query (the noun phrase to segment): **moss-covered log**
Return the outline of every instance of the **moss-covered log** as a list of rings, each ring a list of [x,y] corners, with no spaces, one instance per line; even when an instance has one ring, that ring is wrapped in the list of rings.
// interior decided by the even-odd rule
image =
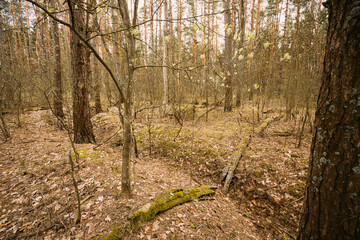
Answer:
[[[179,188],[165,191],[159,195],[155,201],[147,204],[142,207],[129,216],[129,220],[132,226],[137,227],[141,224],[150,220],[155,217],[158,213],[163,212],[175,206],[191,201],[200,197],[210,195],[215,192],[208,186],[203,186],[198,188],[187,189]]]
[[[234,172],[238,164],[244,153],[244,152],[248,145],[250,141],[251,137],[251,135],[247,135],[244,140],[237,148],[237,149],[233,155],[231,160],[230,165],[229,165],[225,168],[224,169],[222,175],[224,181],[225,178],[225,182],[223,188],[223,193],[227,193],[229,188],[230,183],[231,183]]]
[[[125,232],[131,229],[136,229],[144,223],[154,218],[157,214],[165,211],[175,206],[180,205],[184,203],[192,201],[201,197],[211,195],[215,192],[208,186],[201,186],[201,187],[189,189],[179,188],[168,190],[165,191],[158,196],[154,202],[143,205],[140,209],[129,215],[128,220],[125,224],[121,226],[117,225],[114,226],[110,234],[103,238],[99,237],[94,239],[112,240],[121,239]]]

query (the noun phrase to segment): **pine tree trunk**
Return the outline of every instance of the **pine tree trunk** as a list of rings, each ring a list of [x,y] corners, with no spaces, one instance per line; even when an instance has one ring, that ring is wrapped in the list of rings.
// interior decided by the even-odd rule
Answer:
[[[360,124],[360,53],[359,49],[360,29],[360,17],[354,13],[358,7],[352,1],[338,0],[326,1],[329,9],[329,25],[328,29],[324,70],[322,77],[322,84],[319,95],[315,120],[316,127],[311,149],[311,158],[304,205],[300,225],[298,239],[360,239]]]
[[[90,120],[90,113],[88,95],[88,84],[86,64],[86,48],[79,38],[71,31],[71,39],[70,43],[71,47],[73,77],[73,113],[74,135],[74,143],[95,143],[95,137],[93,133],[92,124]],[[84,23],[85,13],[83,9],[84,5],[83,0],[76,0],[71,3],[72,12],[70,11],[72,23],[77,31],[85,37],[85,21]]]

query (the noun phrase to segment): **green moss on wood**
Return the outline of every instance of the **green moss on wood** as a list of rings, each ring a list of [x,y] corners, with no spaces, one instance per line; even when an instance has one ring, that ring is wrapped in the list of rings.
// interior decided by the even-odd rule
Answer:
[[[178,188],[165,191],[158,196],[154,202],[145,205],[131,215],[129,217],[127,222],[121,226],[115,225],[109,235],[103,238],[99,235],[91,240],[103,239],[101,240],[118,240],[123,238],[124,234],[128,231],[132,229],[136,229],[144,223],[154,218],[157,214],[165,211],[173,207],[196,199],[200,197],[210,195],[215,193],[209,186],[200,186],[202,187],[189,189]]]
[[[127,223],[121,226],[115,224],[112,230],[109,235],[105,236],[107,237],[102,238],[102,240],[118,240],[122,239],[123,236],[126,231],[130,229],[130,227],[129,223]]]
[[[173,207],[193,200],[202,196],[210,195],[215,192],[207,186],[203,186],[198,188],[194,188],[189,190],[181,188],[174,189],[165,191],[158,196],[156,200],[152,203],[147,204],[138,210],[133,213],[129,218],[131,225],[137,228],[141,224],[150,220],[156,216],[157,214],[165,211]]]

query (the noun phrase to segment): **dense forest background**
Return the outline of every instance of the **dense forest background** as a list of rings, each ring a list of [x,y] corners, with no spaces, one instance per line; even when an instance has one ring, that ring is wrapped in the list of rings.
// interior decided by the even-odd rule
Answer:
[[[275,102],[285,107],[288,119],[301,108],[314,106],[319,86],[319,75],[324,55],[326,16],[320,1],[282,1],[228,1],[228,12],[222,3],[217,1],[141,1],[138,7],[137,25],[131,29],[135,38],[134,85],[135,110],[149,105],[176,106],[180,104],[225,104],[227,110],[252,100],[258,111],[266,105]],[[44,93],[53,98],[56,91],[56,71],[61,76],[64,106],[72,106],[72,74],[70,47],[70,29],[64,25],[55,23],[49,16],[34,5],[26,1],[1,1],[1,105],[3,109],[21,111],[26,107],[47,105]],[[125,77],[127,63],[125,29],[116,1],[88,1],[80,4],[84,11],[82,26],[86,40],[120,79]],[[105,68],[95,57],[90,50],[86,50],[85,64],[90,104],[97,112],[115,105],[119,102],[119,93]],[[64,22],[70,22],[67,3],[55,2],[43,3],[49,12]],[[133,14],[133,2],[129,1],[130,18]]]

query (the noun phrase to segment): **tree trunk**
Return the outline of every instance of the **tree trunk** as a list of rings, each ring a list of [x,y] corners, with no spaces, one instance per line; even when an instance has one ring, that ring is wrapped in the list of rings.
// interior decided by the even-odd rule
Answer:
[[[326,1],[329,9],[329,22],[324,69],[315,120],[316,127],[311,149],[311,159],[304,205],[300,225],[298,239],[360,239],[360,124],[360,53],[359,49],[360,29],[360,20],[359,15],[355,13],[358,6],[352,1],[338,0]]]
[[[100,66],[97,59],[94,58],[93,61],[93,66],[94,70],[93,74],[94,88],[94,92],[95,110],[96,114],[100,113],[102,112],[101,95],[101,82],[102,76]],[[97,38],[94,38],[94,46],[99,53],[100,46],[97,40]]]
[[[90,120],[90,113],[88,95],[88,84],[86,64],[86,48],[79,38],[71,30],[71,43],[70,41],[72,59],[73,81],[73,113],[74,135],[74,143],[95,143],[95,137],[93,133],[92,124]],[[85,15],[83,10],[84,6],[83,0],[76,0],[71,2],[71,9],[70,14],[72,14],[71,19],[73,25],[77,31],[85,37],[85,24],[84,19]]]
[[[276,51],[277,47],[277,30],[279,23],[278,24],[279,19],[278,17],[279,11],[279,0],[277,0],[276,3],[276,13],[274,17],[274,27],[272,33],[272,37],[270,50],[270,54],[269,71],[269,72],[271,76],[273,72],[273,66],[275,60],[276,62],[276,58],[274,56],[274,51]]]
[[[289,0],[287,0],[286,3],[285,17],[284,21],[283,36],[283,44],[281,45],[284,45],[284,50],[286,47],[286,34],[287,26],[288,14]]]
[[[165,19],[164,23],[163,36],[163,64],[164,66],[168,65],[169,61],[169,43],[170,39],[169,28],[168,17],[169,19],[168,10],[168,4],[167,0],[164,0],[164,13]],[[167,106],[169,102],[169,95],[168,91],[169,87],[168,74],[168,70],[167,66],[162,68],[163,72],[163,86],[164,90],[163,97],[163,115],[165,116],[167,110]]]
[[[125,50],[127,58],[127,72],[126,85],[124,109],[124,134],[123,132],[124,141],[122,158],[122,179],[121,194],[126,197],[130,197],[131,195],[130,172],[130,168],[132,140],[132,115],[133,93],[133,79],[134,75],[135,53],[135,37],[133,33],[133,28],[132,26],[136,25],[138,2],[138,0],[135,0],[134,7],[134,14],[132,24],[131,22],[126,0],[118,0],[118,4],[123,22],[124,26],[127,30],[125,32],[126,39],[125,44]]]
[[[182,22],[182,1],[180,0],[177,1],[178,11],[177,9],[178,13],[177,18],[178,18],[177,27],[177,63],[178,65],[181,61],[182,45],[182,30],[181,26]],[[176,91],[176,99],[180,104],[181,100],[181,83],[180,85],[181,77],[181,72],[179,71],[177,72]]]
[[[254,34],[254,27],[255,11],[255,0],[253,0],[252,4],[251,15],[251,23],[250,21],[251,29],[250,28],[251,33],[249,34]],[[253,38],[250,39],[250,44],[249,53],[252,53],[253,47]],[[249,73],[250,75],[251,67],[251,59],[249,59]]]
[[[246,11],[244,1],[246,0],[240,0],[240,3],[239,24],[240,39],[239,46],[240,49],[243,48],[245,35],[245,20],[246,22],[245,14],[246,16],[245,11]],[[241,104],[241,83],[239,79],[236,95],[236,105],[238,108]],[[243,62],[239,62],[238,67],[238,74],[241,74],[241,78],[244,78],[244,64]]]
[[[30,38],[31,38],[30,24],[29,9],[27,0],[25,4],[26,8],[26,13],[27,23],[28,31],[27,29],[28,39],[28,56],[30,69],[32,68],[31,63],[32,65],[31,57],[32,59],[32,42]]]
[[[260,12],[261,0],[258,0],[257,10],[256,14],[256,18],[255,33],[255,48],[256,50],[256,46],[258,42],[259,36],[260,27],[259,29],[260,23]]]
[[[231,59],[232,59],[232,35],[229,31],[230,28],[231,30],[231,26],[232,22],[231,19],[230,0],[223,0],[224,8],[225,30],[225,61],[224,65],[225,83],[225,100],[224,111],[227,112],[231,112],[232,110],[232,103],[233,99],[232,92],[232,75],[233,71]]]
[[[23,19],[24,19],[22,15],[23,11],[22,8],[21,1],[19,1],[19,5],[18,6],[20,10],[20,22],[22,30],[23,41],[22,40],[21,44],[23,43],[24,45],[24,53],[26,60],[26,67],[28,72],[30,72],[30,62],[28,52],[29,52],[27,36],[26,35],[26,30]]]
[[[62,72],[61,63],[61,53],[59,37],[59,29],[58,24],[55,20],[51,19],[50,21],[51,27],[51,34],[53,46],[54,76],[55,88],[54,101],[53,99],[54,109],[54,113],[60,118],[64,118],[63,105],[63,96],[62,83],[62,79],[61,70]],[[56,9],[55,4],[55,0],[50,0],[50,8],[55,9]]]
[[[197,25],[195,25],[195,20],[197,13],[197,0],[195,0],[190,3],[192,16],[191,20],[190,20],[192,28],[192,50],[193,52],[191,56],[192,56],[193,65],[196,66],[197,64]],[[193,103],[197,103],[198,102],[197,97],[197,88],[192,85],[191,94],[192,92],[192,101]],[[196,81],[198,80],[194,79],[193,80],[196,84],[197,83]]]

